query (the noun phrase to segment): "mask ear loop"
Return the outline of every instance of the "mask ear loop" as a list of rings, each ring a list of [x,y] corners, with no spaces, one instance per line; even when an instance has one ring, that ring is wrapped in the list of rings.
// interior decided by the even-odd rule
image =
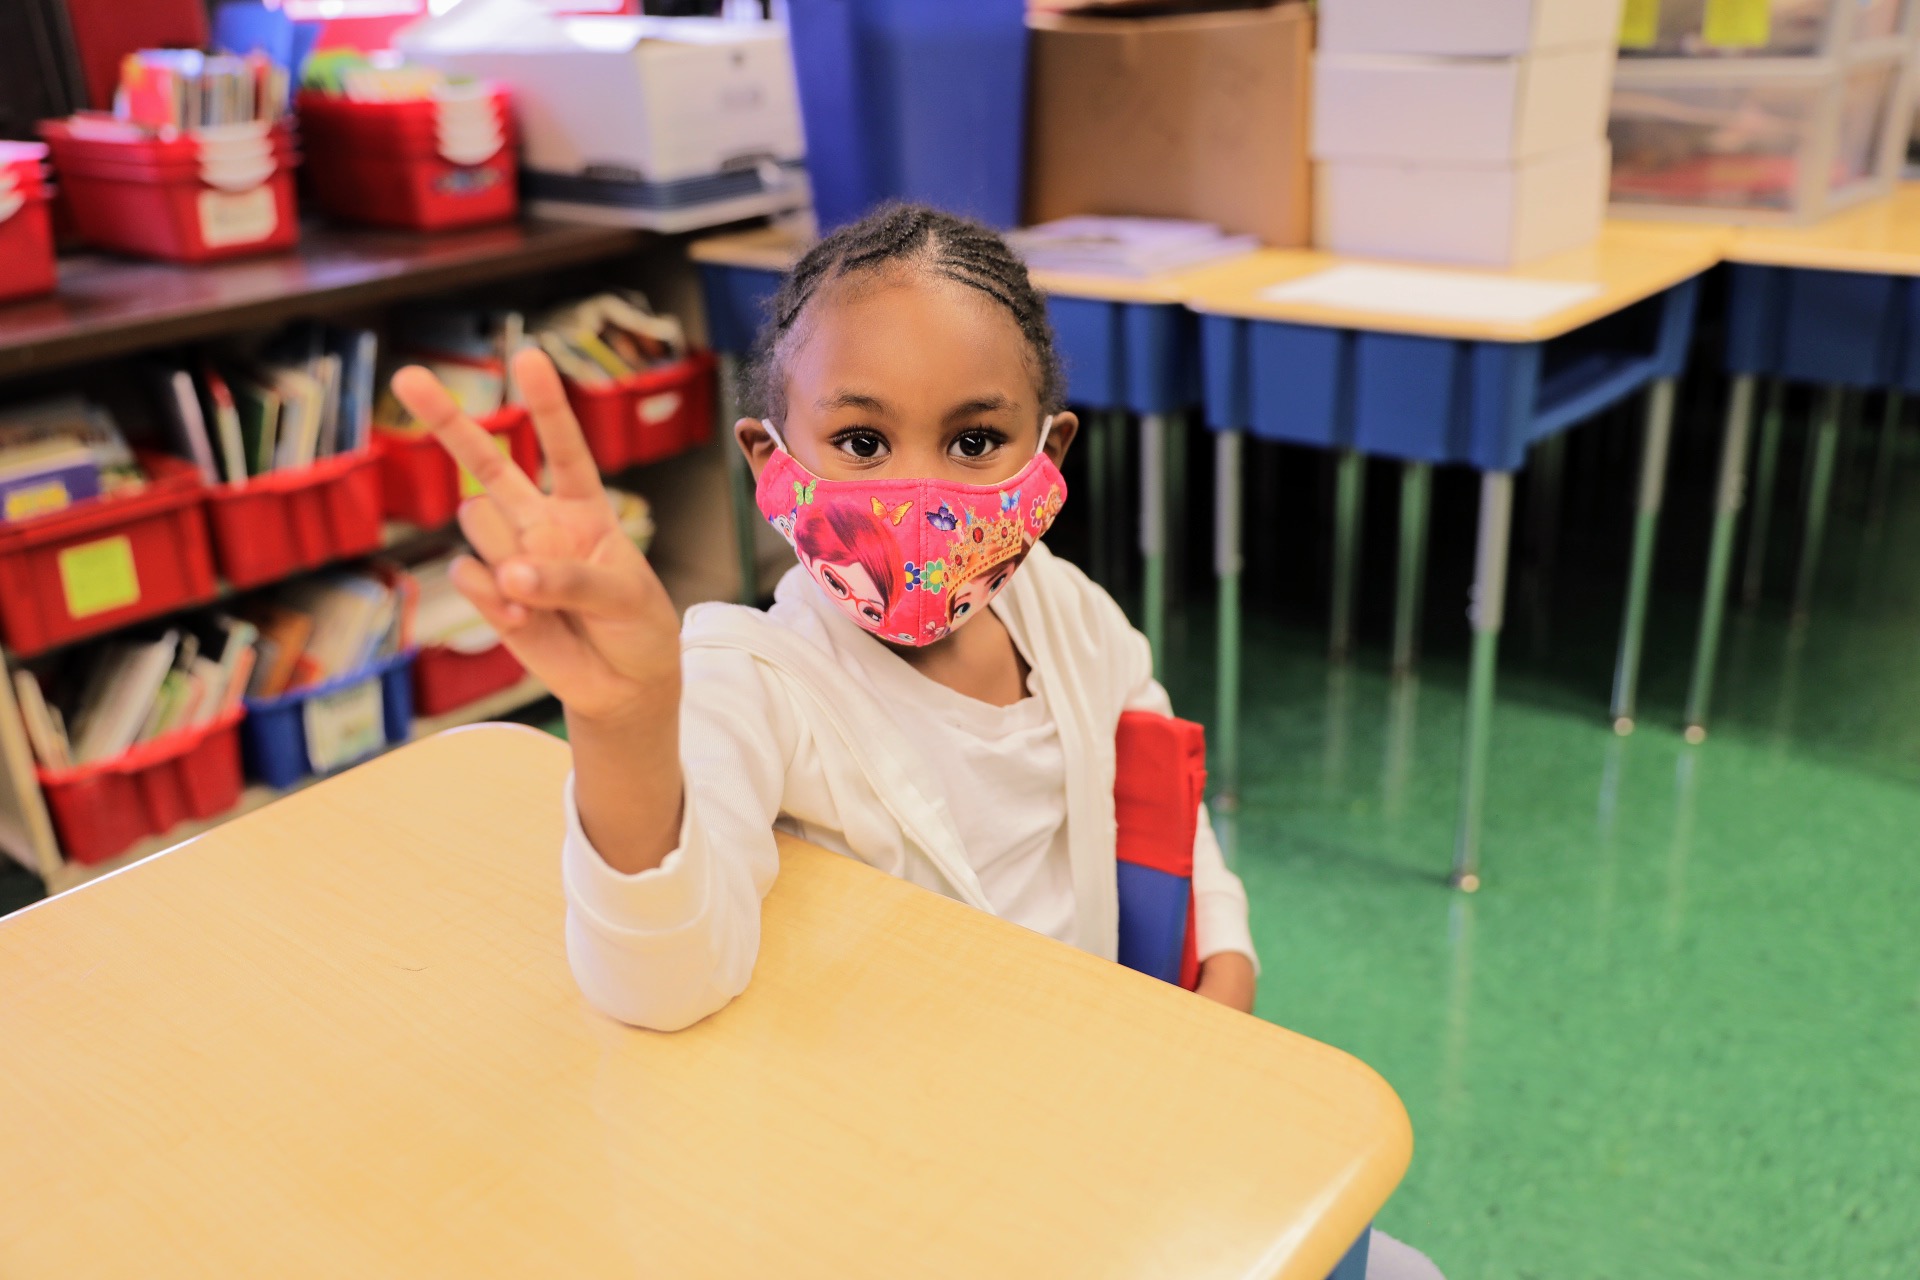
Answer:
[[[760,423],[780,450],[790,455],[790,451],[780,433],[769,418],[761,418]]]
[[[1054,415],[1048,414],[1043,421],[1039,442],[1036,452],[1036,457],[1045,452],[1045,446],[1049,437]]]

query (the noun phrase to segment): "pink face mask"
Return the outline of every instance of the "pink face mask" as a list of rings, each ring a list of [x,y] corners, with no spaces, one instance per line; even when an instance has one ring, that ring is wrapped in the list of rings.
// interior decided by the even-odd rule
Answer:
[[[1053,521],[1065,501],[1065,479],[1043,449],[1053,420],[1050,415],[1042,426],[1040,451],[1018,474],[998,484],[980,485],[930,478],[831,480],[814,476],[793,458],[773,424],[762,421],[777,446],[758,480],[756,499],[760,510],[794,548],[799,561],[824,592],[855,624],[887,641],[918,646],[937,642],[988,605]]]

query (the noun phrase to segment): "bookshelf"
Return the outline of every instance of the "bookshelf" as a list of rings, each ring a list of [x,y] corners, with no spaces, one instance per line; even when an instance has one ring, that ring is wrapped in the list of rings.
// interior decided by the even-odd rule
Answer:
[[[299,248],[287,254],[191,267],[82,254],[61,259],[60,291],[50,297],[0,305],[0,401],[8,397],[13,382],[56,370],[272,328],[292,320],[340,317],[496,283],[542,281],[556,273],[586,267],[612,275],[641,275],[664,308],[687,316],[696,337],[701,327],[689,271],[674,241],[624,228],[532,221],[429,236],[306,225]],[[738,598],[722,440],[715,447],[652,464],[618,478],[653,501],[657,525],[654,564],[681,609],[703,600]],[[114,871],[287,794],[262,784],[247,787],[237,808],[208,821],[182,824],[98,865],[80,865],[63,858],[40,788],[10,679],[17,658],[0,649],[0,851],[27,865],[53,894]],[[549,696],[545,687],[531,679],[446,715],[415,720],[415,738],[513,713]],[[389,521],[382,547],[393,552],[444,532]],[[223,583],[216,601],[236,594]]]

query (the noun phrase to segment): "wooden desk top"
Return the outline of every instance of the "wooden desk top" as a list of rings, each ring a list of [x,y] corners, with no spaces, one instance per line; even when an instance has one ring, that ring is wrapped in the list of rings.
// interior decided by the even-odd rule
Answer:
[[[565,964],[558,857],[565,745],[527,730],[492,725],[423,741],[224,826],[174,851],[0,921],[0,1273],[14,1280],[71,1275],[877,1277],[1278,1276],[1320,1280],[1399,1180],[1412,1144],[1403,1106],[1376,1074],[1340,1051],[1225,1009],[816,849],[790,842],[764,917],[764,947],[749,991],[713,1019],[671,1036],[625,1028],[590,1010]]]
[[[1725,252],[1727,261],[1748,264],[1900,275],[1920,275],[1920,183],[1903,183],[1890,195],[1858,205],[1808,226],[1748,228],[1733,234]]]
[[[1187,305],[1198,312],[1321,326],[1483,341],[1534,342],[1555,338],[1659,293],[1714,266],[1730,230],[1720,227],[1609,221],[1593,244],[1506,271],[1479,273],[1501,278],[1599,284],[1602,292],[1537,321],[1518,324],[1344,309],[1304,302],[1267,300],[1258,295],[1275,284],[1360,260],[1309,250],[1269,250],[1194,273],[1187,283]],[[1416,270],[1428,264],[1397,262],[1379,264]],[[1434,271],[1470,270],[1433,265]]]

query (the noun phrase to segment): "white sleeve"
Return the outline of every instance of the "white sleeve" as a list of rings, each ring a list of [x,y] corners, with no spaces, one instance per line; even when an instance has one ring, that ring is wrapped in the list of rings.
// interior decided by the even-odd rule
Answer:
[[[746,987],[758,954],[761,903],[779,868],[772,824],[780,811],[788,762],[798,731],[789,697],[769,673],[745,653],[695,649],[684,656],[680,743],[686,795],[678,847],[656,868],[629,875],[612,869],[590,843],[579,821],[571,776],[564,790],[567,826],[562,856],[568,957],[576,981],[591,1004],[620,1021],[662,1031],[679,1030],[720,1009]]]
[[[1200,805],[1194,845],[1192,886],[1195,900],[1195,937],[1197,957],[1202,961],[1221,952],[1234,951],[1248,956],[1259,974],[1259,961],[1251,939],[1248,901],[1242,882],[1226,865],[1205,805]],[[1141,710],[1172,716],[1171,699],[1159,682],[1148,676],[1126,701],[1124,710]]]

